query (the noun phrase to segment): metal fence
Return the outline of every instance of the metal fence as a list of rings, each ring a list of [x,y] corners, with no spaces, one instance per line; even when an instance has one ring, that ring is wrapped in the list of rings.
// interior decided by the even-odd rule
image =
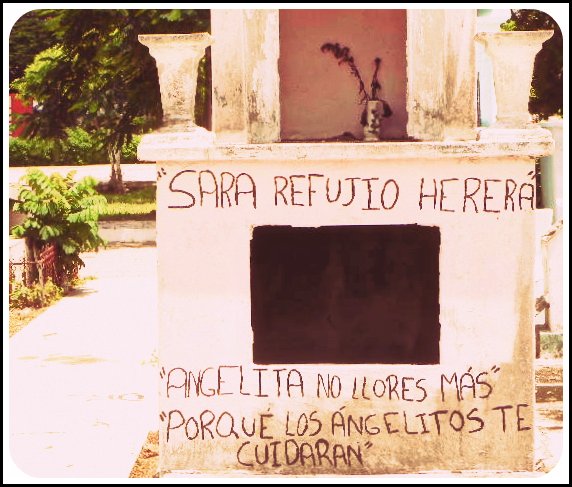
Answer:
[[[21,261],[17,262],[9,260],[9,279],[10,289],[14,282],[21,282],[30,287],[36,279],[43,285],[49,279],[59,285],[64,276],[58,276],[57,267],[58,252],[55,244],[49,244],[40,249],[38,261],[29,260],[25,259]]]

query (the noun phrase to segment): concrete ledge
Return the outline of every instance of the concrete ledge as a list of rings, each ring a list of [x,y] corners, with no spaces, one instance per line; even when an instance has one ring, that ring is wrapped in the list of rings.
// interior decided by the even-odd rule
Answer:
[[[147,243],[156,241],[156,224],[155,220],[145,221],[127,220],[129,221],[99,221],[99,233],[101,237],[109,243],[115,243],[119,242],[128,243]]]
[[[344,142],[326,143],[314,142],[302,143],[296,142],[286,143],[225,145],[214,145],[207,147],[199,147],[195,138],[185,133],[162,134],[158,132],[144,136],[138,148],[138,158],[143,159],[164,161],[254,160],[263,164],[269,161],[312,160],[342,161],[346,163],[357,160],[389,160],[411,158],[418,159],[475,158],[475,162],[483,158],[521,156],[540,157],[552,153],[554,146],[553,140],[523,140],[516,138],[512,141],[496,142],[489,141],[411,142]]]

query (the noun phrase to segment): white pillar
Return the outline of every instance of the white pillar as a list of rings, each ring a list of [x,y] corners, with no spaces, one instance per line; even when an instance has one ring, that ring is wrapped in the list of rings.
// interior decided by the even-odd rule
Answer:
[[[212,86],[212,129],[216,136],[218,143],[248,143],[246,98],[245,63],[245,39],[244,12],[240,9],[212,9],[211,14],[211,31],[216,41],[211,48]]]
[[[279,76],[278,71],[279,43],[279,11],[275,9],[241,10],[224,10],[212,9],[211,14],[211,28],[216,41],[212,50],[213,127],[218,143],[266,143],[280,141],[280,132]]]
[[[280,138],[280,111],[278,62],[279,54],[279,9],[257,9],[255,10],[245,10],[246,42],[246,92],[248,112],[247,121],[250,143],[263,143],[278,142]]]
[[[476,68],[474,35],[476,31],[476,10],[470,9],[452,10],[445,10],[445,59],[446,63],[445,80],[445,101],[446,105],[444,135],[444,140],[474,140],[476,136],[477,122],[476,87]]]
[[[444,40],[445,10],[424,11],[410,8],[407,12],[407,43],[406,47],[407,67],[407,111],[408,115],[407,130],[408,136],[421,140],[443,140],[444,132],[442,116],[445,109],[443,97],[444,87]]]
[[[407,13],[407,103],[408,118],[407,132],[410,137],[422,140],[474,140],[476,133],[476,94],[474,37],[476,21],[476,10],[423,10],[409,9]]]

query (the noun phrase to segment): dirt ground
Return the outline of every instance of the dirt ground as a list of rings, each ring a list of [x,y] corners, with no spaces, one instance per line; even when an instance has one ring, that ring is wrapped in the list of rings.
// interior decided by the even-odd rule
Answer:
[[[9,314],[9,337],[11,337],[17,333],[30,323],[34,319],[47,309],[48,307],[42,308],[32,308],[14,309],[10,309]]]
[[[129,476],[131,478],[151,478],[158,477],[159,445],[159,431],[153,431],[148,434],[147,438],[133,467]]]

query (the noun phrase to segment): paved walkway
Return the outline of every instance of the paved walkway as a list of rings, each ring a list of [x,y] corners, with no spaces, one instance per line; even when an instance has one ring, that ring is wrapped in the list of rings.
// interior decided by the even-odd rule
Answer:
[[[81,272],[81,276],[97,276],[96,280],[90,280],[74,295],[65,297],[38,317],[10,340],[10,448],[13,461],[24,473],[41,477],[128,477],[130,471],[148,432],[156,428],[157,397],[156,346],[156,247],[111,249],[83,255],[86,266]]]

